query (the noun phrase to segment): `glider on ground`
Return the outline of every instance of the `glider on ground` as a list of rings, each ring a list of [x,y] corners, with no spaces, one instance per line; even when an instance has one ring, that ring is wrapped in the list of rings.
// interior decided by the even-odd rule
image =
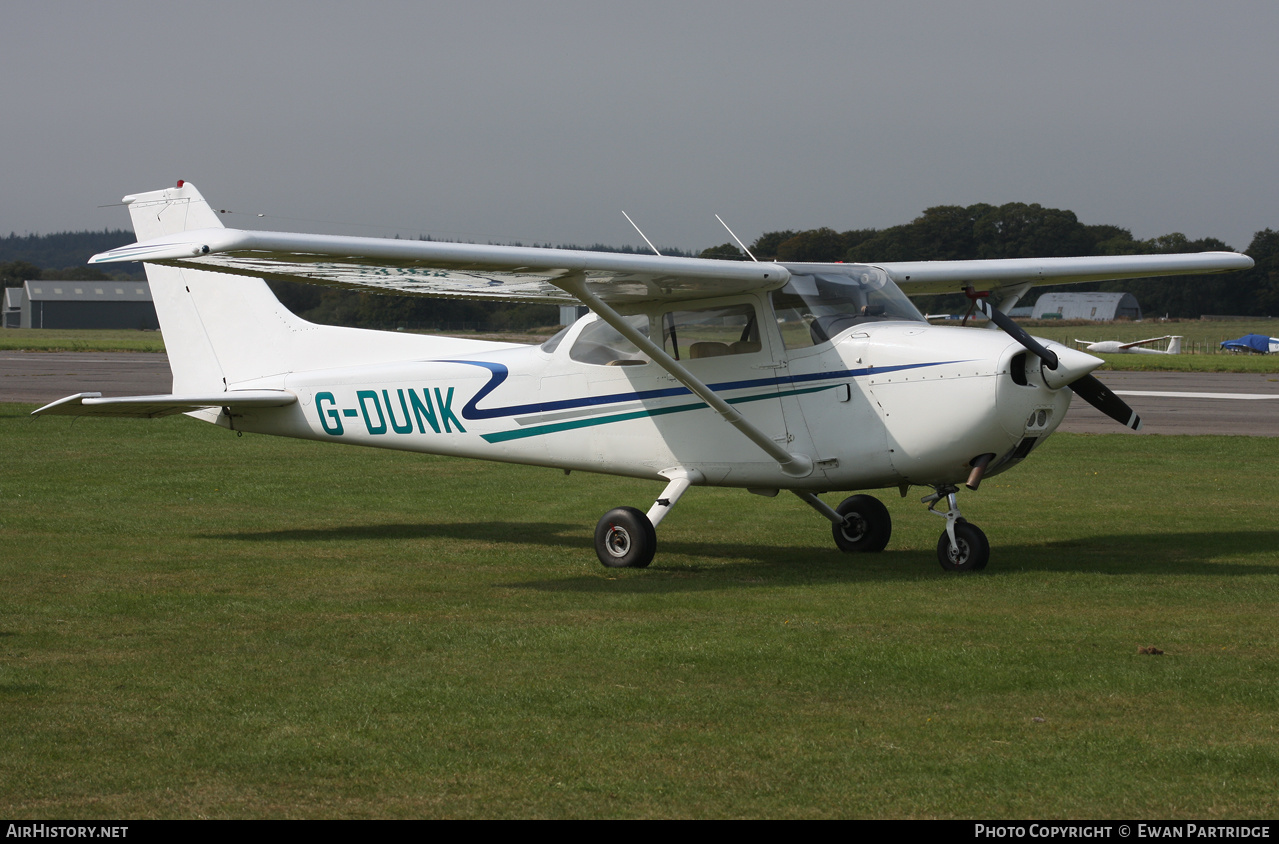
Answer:
[[[1173,355],[1180,354],[1183,336],[1165,335],[1165,336],[1124,343],[1117,341],[1089,341],[1076,339],[1076,344],[1084,345],[1085,351],[1102,354],[1144,354]],[[1165,349],[1144,348],[1149,344],[1159,343],[1168,341]]]
[[[92,257],[91,264],[144,261],[173,373],[171,394],[112,398],[85,392],[46,405],[35,414],[146,417],[183,413],[233,430],[629,476],[665,484],[648,511],[622,506],[603,515],[594,531],[597,556],[608,567],[646,567],[656,552],[656,528],[691,486],[726,486],[768,496],[791,492],[831,522],[835,545],[847,552],[879,552],[890,540],[890,515],[879,499],[856,493],[833,507],[818,496],[833,491],[927,487],[922,503],[947,522],[936,549],[942,567],[956,572],[982,569],[990,556],[987,538],[959,511],[956,492],[1018,465],[1061,424],[1073,393],[1131,429],[1141,426],[1137,415],[1090,373],[1103,362],[1090,354],[1031,337],[986,300],[996,292],[1005,312],[1032,286],[1247,269],[1253,261],[1236,253],[870,264],[746,262],[226,229],[192,184],[177,187],[126,197],[138,242]],[[538,346],[334,327],[305,322],[282,306],[262,279],[283,279],[398,294],[586,305],[592,312]],[[928,325],[907,296],[966,291],[1002,331]]]

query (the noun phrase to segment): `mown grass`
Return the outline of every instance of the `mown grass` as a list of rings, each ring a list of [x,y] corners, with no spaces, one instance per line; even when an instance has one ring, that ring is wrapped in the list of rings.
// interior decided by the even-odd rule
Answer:
[[[1122,354],[1096,354],[1107,362],[1099,371],[1149,371],[1194,372],[1251,373],[1268,374],[1279,373],[1279,357],[1272,355],[1240,354],[1184,354],[1165,356]]]
[[[10,446],[0,478],[0,771],[0,814],[10,817],[1273,817],[1277,734],[1279,537],[1266,491],[1279,455],[1279,439],[1057,435],[1015,472],[992,478],[961,501],[995,546],[987,574],[966,577],[943,574],[933,551],[942,524],[912,497],[883,496],[896,521],[888,552],[861,559],[834,551],[826,523],[790,496],[768,501],[734,490],[693,489],[659,529],[659,555],[650,570],[604,570],[593,557],[590,532],[605,508],[649,503],[658,485],[612,478],[233,434],[183,418],[147,421],[27,419],[27,407],[0,404],[0,425]]]
[[[166,349],[159,331],[95,329],[0,329],[0,351],[79,352],[162,352]]]

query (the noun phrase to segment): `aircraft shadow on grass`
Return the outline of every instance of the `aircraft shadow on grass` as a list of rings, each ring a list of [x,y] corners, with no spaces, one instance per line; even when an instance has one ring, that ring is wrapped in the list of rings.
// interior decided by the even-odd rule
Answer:
[[[1051,571],[1136,576],[1171,574],[1255,575],[1279,573],[1279,564],[1215,562],[1223,553],[1270,555],[1279,544],[1279,530],[1255,531],[1208,531],[1148,535],[1114,534],[1030,544],[1000,545],[1001,567],[983,572],[981,576],[999,576],[1028,571]],[[671,576],[702,573],[751,578],[745,584],[774,585],[789,572],[807,580],[857,581],[885,581],[949,576],[937,569],[932,549],[887,550],[877,554],[846,554],[828,547],[687,541],[671,538],[662,542],[665,559],[691,558],[706,564],[657,563],[646,569],[664,580],[666,589],[723,588],[720,579],[702,582]],[[589,539],[580,535],[581,525],[534,522],[525,523],[484,521],[464,523],[353,525],[324,528],[209,534],[207,538],[219,541],[328,543],[343,542],[383,543],[392,540],[460,540],[496,545],[533,545],[556,549],[563,554],[588,556]],[[598,590],[602,583],[597,573],[556,580],[527,580],[502,586],[548,590]],[[628,577],[625,581],[650,592],[658,578]]]

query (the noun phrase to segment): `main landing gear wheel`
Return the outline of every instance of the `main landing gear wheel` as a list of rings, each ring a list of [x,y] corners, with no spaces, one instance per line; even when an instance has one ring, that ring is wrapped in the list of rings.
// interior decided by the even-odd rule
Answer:
[[[656,530],[644,512],[631,507],[620,507],[606,513],[598,522],[595,532],[595,546],[598,558],[605,567],[618,568],[624,567],[637,568],[647,567],[653,559],[656,546]]]
[[[938,559],[944,570],[954,572],[968,572],[979,571],[985,568],[989,560],[990,550],[989,542],[983,532],[975,526],[962,519],[957,519],[954,524],[954,528],[956,543],[952,545],[948,532],[943,532],[937,546]]]
[[[855,495],[845,499],[835,510],[846,519],[846,524],[832,524],[832,531],[835,543],[841,551],[877,553],[884,550],[891,536],[891,516],[883,503],[870,495]]]

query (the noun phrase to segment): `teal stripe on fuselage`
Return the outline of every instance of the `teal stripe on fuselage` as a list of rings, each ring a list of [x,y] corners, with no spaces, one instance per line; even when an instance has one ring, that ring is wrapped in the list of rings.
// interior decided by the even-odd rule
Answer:
[[[613,415],[556,423],[482,435],[483,439],[491,443],[495,443],[636,419],[690,411],[709,407],[701,401],[693,403],[664,408],[648,409]],[[831,384],[817,387],[726,399],[727,404],[739,404],[818,392],[833,389],[839,385]]]

